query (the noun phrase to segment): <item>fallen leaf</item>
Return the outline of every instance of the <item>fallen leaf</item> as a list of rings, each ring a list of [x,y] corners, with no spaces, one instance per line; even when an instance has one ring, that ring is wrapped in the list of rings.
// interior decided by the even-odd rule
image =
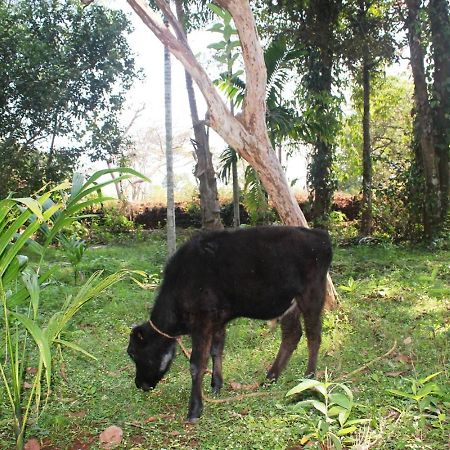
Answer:
[[[30,374],[35,374],[37,373],[38,369],[34,367],[27,367],[26,370],[27,373]]]
[[[60,374],[62,379],[67,382],[67,372],[66,368],[65,363],[62,363],[60,369]]]
[[[159,419],[156,418],[158,417],[152,416],[148,418],[143,422],[145,423],[149,423],[154,422]]]
[[[31,438],[25,443],[24,450],[40,450],[40,445],[39,441],[35,438]]]
[[[108,450],[116,447],[120,445],[121,441],[122,441],[123,433],[122,429],[116,426],[110,426],[101,433],[99,439],[100,439],[101,447]]]
[[[168,434],[174,437],[179,436],[180,434],[178,431],[174,430],[172,431]]]
[[[397,419],[400,415],[400,413],[398,411],[394,410],[390,410],[388,414],[386,416],[387,419],[393,418],[391,419]]]
[[[412,342],[412,338],[410,337],[408,337],[404,339],[403,343],[406,345],[410,345]]]
[[[23,385],[24,388],[26,389],[30,389],[34,386],[30,383],[25,381]]]
[[[233,390],[254,391],[258,389],[259,389],[259,383],[257,382],[250,384],[243,384],[233,381],[232,381],[229,383],[232,390]]]
[[[411,358],[409,355],[403,354],[397,354],[394,359],[397,361],[408,364],[411,363]]]
[[[402,374],[406,372],[402,371],[393,371],[391,372],[386,372],[385,375],[391,377],[398,377],[402,375]]]

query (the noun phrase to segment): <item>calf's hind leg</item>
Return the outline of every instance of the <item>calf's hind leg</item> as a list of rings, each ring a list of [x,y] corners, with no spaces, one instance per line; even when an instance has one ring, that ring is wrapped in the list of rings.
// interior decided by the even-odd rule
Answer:
[[[270,380],[277,380],[281,372],[286,366],[293,352],[296,348],[300,340],[302,333],[300,318],[301,313],[295,301],[290,308],[285,312],[280,321],[281,326],[282,338],[281,344],[275,360],[267,374],[267,378]]]
[[[326,286],[324,281],[323,283],[319,283],[307,291],[303,297],[300,305],[302,314],[303,315],[308,347],[308,364],[304,376],[312,378],[315,376],[318,354],[321,343],[321,336],[322,326],[321,315],[324,303]]]

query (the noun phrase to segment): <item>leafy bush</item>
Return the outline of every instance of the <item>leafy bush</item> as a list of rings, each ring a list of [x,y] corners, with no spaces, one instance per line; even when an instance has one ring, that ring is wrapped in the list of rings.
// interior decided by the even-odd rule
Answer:
[[[101,270],[93,274],[75,295],[68,296],[60,310],[51,316],[42,313],[40,294],[45,282],[51,275],[52,269],[42,273],[44,258],[51,243],[56,240],[69,247],[71,241],[63,235],[63,229],[77,220],[81,211],[88,206],[105,200],[99,189],[113,181],[98,184],[99,177],[114,170],[96,172],[86,181],[75,174],[70,193],[67,192],[71,184],[65,183],[31,198],[8,198],[0,201],[0,301],[3,309],[2,322],[2,334],[0,338],[0,374],[11,409],[17,450],[23,449],[26,426],[33,406],[38,417],[42,405],[41,398],[45,396],[44,407],[50,395],[52,372],[52,349],[55,345],[66,346],[90,356],[87,352],[75,345],[62,339],[61,333],[72,317],[88,302],[113,284],[129,275],[129,271],[121,271],[102,278]],[[28,267],[28,257],[21,254],[26,248],[40,256],[36,268]],[[24,387],[25,370],[33,362],[37,367],[27,391]],[[82,257],[81,244],[73,244],[69,253],[76,266]],[[121,169],[122,173],[140,175],[131,169]],[[51,197],[56,191],[61,194],[56,202]],[[42,236],[39,244],[35,238],[39,232]],[[122,180],[129,175],[121,175]]]
[[[343,443],[352,443],[351,435],[357,431],[359,425],[369,423],[371,419],[351,418],[356,406],[352,392],[345,384],[328,381],[328,377],[325,373],[325,381],[321,382],[313,379],[304,379],[296,386],[285,395],[289,397],[297,396],[308,391],[314,395],[314,398],[297,401],[291,409],[301,414],[305,420],[302,429],[303,436],[300,442],[303,445],[309,442],[317,442],[322,445],[331,442],[334,449],[339,450],[343,449]],[[307,415],[308,410],[314,410],[320,415]]]

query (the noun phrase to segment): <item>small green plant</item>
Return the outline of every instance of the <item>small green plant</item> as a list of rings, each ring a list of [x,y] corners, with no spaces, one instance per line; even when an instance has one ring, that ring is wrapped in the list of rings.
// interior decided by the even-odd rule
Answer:
[[[443,408],[447,409],[450,405],[450,394],[443,389],[440,385],[433,380],[443,372],[437,372],[420,379],[414,379],[404,378],[409,384],[409,388],[404,390],[396,389],[388,389],[387,392],[404,399],[408,400],[411,406],[418,411],[422,422],[427,419],[431,419],[433,425],[441,428],[447,418]]]
[[[287,392],[286,396],[291,397],[297,397],[301,394],[308,392],[312,393],[316,398],[311,398],[303,400],[297,401],[292,408],[295,411],[301,413],[306,422],[302,428],[303,436],[300,442],[303,445],[311,441],[316,442],[322,447],[331,444],[335,450],[339,450],[343,448],[343,444],[352,441],[349,437],[356,431],[359,425],[369,423],[370,419],[362,419],[358,418],[354,419],[350,417],[355,408],[353,393],[345,384],[329,381],[328,376],[326,371],[324,382],[312,379],[304,379],[296,386]],[[319,413],[319,416],[306,414],[307,409],[309,411],[314,410]]]
[[[72,266],[74,273],[75,283],[77,283],[78,276],[79,272],[79,266],[82,260],[84,254],[87,248],[85,240],[78,239],[75,235],[68,238],[64,235],[61,234],[58,239],[68,259]]]
[[[358,281],[354,280],[354,278],[353,277],[349,277],[349,278],[346,285],[339,285],[338,288],[343,291],[349,293],[353,293],[356,291],[360,284]]]
[[[23,450],[26,427],[34,405],[36,418],[42,409],[41,397],[45,395],[44,406],[49,399],[52,375],[52,354],[51,350],[54,345],[63,345],[79,351],[88,356],[90,355],[76,345],[61,339],[61,333],[69,321],[82,306],[113,284],[127,276],[130,272],[120,271],[102,279],[101,272],[94,273],[75,295],[68,296],[61,309],[44,322],[40,299],[40,293],[44,283],[51,275],[51,270],[41,273],[44,257],[51,243],[63,236],[62,231],[80,218],[83,210],[88,206],[104,201],[105,197],[101,193],[101,188],[113,182],[96,182],[103,175],[115,171],[115,168],[96,172],[85,182],[79,175],[74,176],[70,194],[66,192],[70,184],[64,183],[50,190],[40,192],[33,198],[7,198],[0,201],[0,301],[3,312],[1,321],[0,348],[0,375],[11,410],[16,446],[17,450]],[[26,247],[40,256],[39,260],[34,270],[24,271],[29,259],[21,254]],[[31,388],[26,390],[24,386],[25,372],[28,365],[35,365],[36,370],[32,377]],[[133,169],[119,169],[123,174],[117,179],[123,179],[133,175],[141,176]],[[40,244],[35,238],[42,233]]]

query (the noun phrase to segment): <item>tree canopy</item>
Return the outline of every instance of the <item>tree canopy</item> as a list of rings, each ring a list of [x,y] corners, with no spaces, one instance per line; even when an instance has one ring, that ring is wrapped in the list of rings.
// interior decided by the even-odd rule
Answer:
[[[130,24],[123,13],[95,5],[85,8],[77,1],[67,0],[60,2],[48,0],[20,1],[11,3],[5,2],[0,3],[0,157],[6,173],[0,191],[3,196],[10,190],[18,190],[26,194],[41,185],[43,181],[57,181],[72,171],[81,154],[87,154],[92,160],[112,158],[120,153],[123,140],[119,124],[119,113],[123,107],[126,92],[137,73],[126,35],[131,31]]]

